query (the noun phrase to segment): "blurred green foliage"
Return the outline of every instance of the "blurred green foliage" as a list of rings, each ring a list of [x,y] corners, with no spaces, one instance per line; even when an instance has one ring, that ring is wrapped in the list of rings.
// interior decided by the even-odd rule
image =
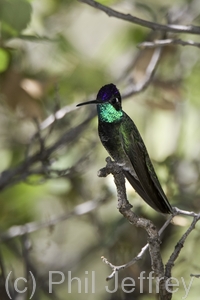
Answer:
[[[0,49],[0,72],[2,72],[6,70],[8,66],[9,59],[9,55],[8,55],[7,51],[1,48]]]
[[[0,8],[1,30],[1,34],[3,39],[19,35],[21,31],[25,29],[28,25],[31,19],[32,7],[29,1],[23,0],[14,0],[16,1],[8,0],[1,0],[0,4]]]
[[[35,118],[40,122],[63,106],[94,98],[99,88],[105,84],[112,82],[117,84],[122,92],[129,83],[140,81],[152,52],[139,50],[136,45],[153,35],[146,29],[108,16],[78,1],[36,0],[0,0],[0,171],[13,168],[26,158],[25,153],[31,140],[30,155],[39,149],[39,143],[31,139],[37,129]],[[55,299],[47,292],[48,270],[56,270],[65,272],[72,271],[72,276],[79,277],[84,282],[87,270],[90,277],[91,271],[95,271],[96,279],[95,293],[78,293],[76,283],[72,287],[72,293],[68,293],[67,283],[54,286],[55,294],[61,299],[94,299],[155,299],[155,295],[149,295],[147,281],[144,288],[144,294],[140,293],[138,283],[135,291],[129,294],[119,290],[113,294],[108,294],[105,290],[106,285],[112,288],[113,282],[106,283],[105,279],[112,271],[99,259],[103,255],[116,265],[130,261],[146,243],[146,233],[128,224],[117,211],[116,190],[111,176],[104,179],[96,177],[98,169],[104,166],[107,153],[100,144],[97,132],[97,122],[96,117],[75,141],[62,147],[52,155],[51,167],[59,171],[64,169],[73,167],[71,171],[60,177],[46,178],[48,174],[33,174],[24,182],[11,185],[0,194],[0,228],[1,236],[12,226],[34,222],[47,221],[64,214],[69,214],[76,206],[89,200],[104,199],[100,206],[88,214],[81,216],[74,216],[56,225],[36,231],[26,236],[29,244],[28,251],[29,263],[24,257],[25,242],[21,236],[0,243],[1,259],[4,263],[6,275],[14,269],[14,278],[25,275],[25,264],[35,270],[35,274],[41,283],[33,299]],[[194,47],[169,46],[164,48],[163,54],[153,80],[147,90],[123,102],[123,108],[131,116],[141,133],[151,156],[162,185],[172,205],[197,212],[200,210],[200,177],[200,149],[199,145],[200,107],[199,95],[200,65],[199,49]],[[129,1],[100,1],[107,5],[116,5],[117,10],[150,20],[166,23],[166,15],[169,10],[177,14],[188,5],[189,12],[180,20],[181,25],[189,17],[192,24],[194,18],[197,25],[199,18],[195,12],[195,1],[178,1],[176,8],[173,1],[165,1],[164,6],[160,1],[152,0],[150,5],[148,1],[141,3]],[[179,279],[183,276],[188,287],[191,278],[189,273],[199,273],[198,253],[199,224],[188,239],[174,267],[173,276]],[[56,122],[50,134],[47,129],[41,133],[46,139],[46,146],[52,145],[63,134],[82,122],[89,114],[89,109],[86,107],[77,109]],[[163,233],[162,252],[164,263],[168,260],[178,240],[188,227],[191,220],[185,217],[180,217]],[[149,208],[127,184],[128,196],[135,212],[142,216],[149,218],[160,228],[166,219]],[[127,276],[137,279],[141,271],[145,270],[147,275],[151,270],[151,263],[147,253],[143,260],[118,275],[120,281]],[[188,298],[197,300],[199,287],[198,279],[194,278]],[[173,299],[179,299],[185,295],[184,288],[181,284],[179,291],[173,295]],[[197,41],[199,37],[184,34],[180,38]],[[142,59],[135,61],[140,53]]]

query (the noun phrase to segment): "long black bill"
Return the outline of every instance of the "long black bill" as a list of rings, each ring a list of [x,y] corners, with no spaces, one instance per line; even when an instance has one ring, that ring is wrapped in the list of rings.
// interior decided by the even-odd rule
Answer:
[[[77,107],[80,106],[90,104],[97,104],[102,102],[97,99],[95,100],[88,101],[86,102],[80,103],[76,105]]]

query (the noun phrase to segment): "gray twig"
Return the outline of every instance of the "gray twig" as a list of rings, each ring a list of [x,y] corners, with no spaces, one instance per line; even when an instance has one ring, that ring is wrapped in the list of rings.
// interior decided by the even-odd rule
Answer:
[[[55,225],[72,217],[86,214],[92,211],[98,207],[99,205],[105,201],[105,196],[104,198],[88,201],[76,206],[71,212],[68,212],[60,215],[52,219],[46,221],[40,222],[32,222],[17,226],[13,226],[6,231],[4,233],[0,234],[0,242],[6,241],[14,238],[15,237],[21,236],[34,232],[43,228],[47,228]]]
[[[129,262],[123,265],[119,266],[115,266],[104,257],[102,257],[102,261],[108,265],[109,265],[113,272],[105,280],[109,280],[113,278],[117,272],[128,267],[132,265],[142,258],[148,248],[150,253],[152,264],[152,269],[157,277],[162,280],[159,280],[159,288],[161,299],[171,299],[172,294],[167,291],[166,288],[165,283],[168,278],[171,278],[171,271],[175,261],[177,258],[187,238],[191,232],[195,227],[196,223],[200,220],[200,213],[198,214],[192,212],[181,210],[175,207],[173,209],[174,212],[164,224],[160,230],[158,231],[152,222],[143,218],[138,217],[132,210],[131,212],[131,206],[127,199],[126,192],[125,183],[125,179],[122,171],[120,167],[108,157],[106,160],[107,164],[105,168],[101,169],[97,176],[104,177],[112,173],[115,183],[117,190],[118,204],[118,208],[120,212],[124,217],[128,219],[130,223],[138,227],[142,228],[147,232],[148,238],[148,243],[143,247],[138,255]],[[166,265],[165,272],[160,252],[160,241],[159,237],[169,224],[175,215],[181,215],[192,216],[193,220],[190,226],[185,233],[181,238],[177,244],[174,251],[171,255]],[[196,276],[192,274],[191,276]]]
[[[143,42],[139,44],[138,43],[138,47],[142,49],[146,48],[150,48],[163,47],[169,45],[175,45],[190,46],[194,46],[200,48],[200,43],[195,42],[191,40],[187,41],[186,41],[179,39],[162,39],[164,40],[147,41]]]
[[[119,166],[108,157],[106,160],[107,164],[105,168],[101,169],[98,174],[98,176],[103,177],[107,176],[109,174],[113,175],[117,191],[118,204],[118,208],[120,212],[129,222],[137,227],[143,228],[146,232],[148,236],[148,244],[150,256],[151,257],[152,269],[155,274],[155,276],[159,278],[159,289],[160,293],[162,299],[169,299],[171,298],[162,298],[163,297],[167,297],[170,295],[165,287],[165,282],[167,279],[164,275],[164,267],[160,251],[160,240],[159,233],[155,225],[151,221],[144,218],[138,217],[131,209],[132,205],[128,201],[126,193],[125,180],[122,170]],[[109,279],[113,277],[115,271],[107,278]],[[104,262],[107,263],[105,259]],[[110,266],[114,267],[113,265]]]
[[[167,32],[186,33],[195,34],[200,34],[200,28],[199,26],[189,25],[179,25],[175,24],[165,25],[149,21],[133,16],[130,14],[125,14],[117,11],[100,3],[93,0],[79,0],[77,1],[85,3],[106,13],[108,16],[113,17],[127,21],[154,30],[162,31]]]
[[[138,261],[141,260],[146,251],[149,247],[149,246],[148,242],[141,250],[138,255],[131,260],[131,261],[121,266],[112,266],[117,270],[115,271],[119,271],[119,270],[127,268],[134,264]],[[161,235],[171,222],[174,216],[172,215],[171,214],[168,220],[167,218],[167,220],[163,225],[159,231],[159,236],[161,236]],[[107,278],[111,279],[110,276]],[[108,262],[107,260],[106,264]]]
[[[31,169],[36,163],[40,162],[43,164],[48,161],[51,155],[57,150],[65,144],[69,143],[76,140],[81,133],[86,127],[87,125],[91,120],[94,114],[92,113],[91,113],[86,120],[79,125],[71,129],[60,137],[53,145],[47,148],[43,149],[43,152],[39,151],[31,156],[26,158],[23,162],[13,169],[10,169],[5,171],[0,174],[0,191],[1,191],[7,187],[26,179],[29,175],[29,173]]]
[[[174,250],[169,259],[166,265],[166,269],[165,274],[169,279],[171,276],[171,271],[175,261],[178,257],[181,250],[182,249],[187,238],[191,232],[195,227],[196,223],[200,220],[200,214],[196,214],[194,217],[192,222],[190,226],[183,235],[180,239],[176,245]]]
[[[140,92],[145,90],[149,85],[151,82],[156,68],[160,59],[162,51],[162,50],[161,46],[160,48],[156,48],[146,69],[144,80],[136,84],[131,84],[127,91],[124,92],[124,94],[122,94],[122,98],[124,99],[136,94],[140,93]]]

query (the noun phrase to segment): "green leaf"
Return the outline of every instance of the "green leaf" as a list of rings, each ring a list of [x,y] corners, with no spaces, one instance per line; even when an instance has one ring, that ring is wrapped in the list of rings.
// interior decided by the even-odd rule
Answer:
[[[30,3],[25,0],[5,0],[1,2],[0,7],[0,18],[3,25],[3,26],[2,30],[6,32],[7,34],[7,28],[11,28],[9,30],[9,34],[11,34],[13,29],[13,32],[15,32],[19,33],[26,28],[31,19],[31,15],[32,9]]]
[[[1,48],[0,49],[0,73],[5,71],[7,69],[9,62],[9,55],[7,51],[5,49]]]

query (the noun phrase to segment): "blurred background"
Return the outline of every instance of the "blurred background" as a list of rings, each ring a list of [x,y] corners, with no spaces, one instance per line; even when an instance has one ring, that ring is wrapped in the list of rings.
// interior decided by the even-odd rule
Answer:
[[[120,287],[114,294],[106,292],[105,287],[114,288],[114,279],[106,283],[106,278],[112,270],[100,260],[104,255],[112,264],[121,265],[131,260],[147,242],[147,237],[144,231],[130,225],[120,214],[117,209],[116,189],[111,174],[106,178],[98,178],[97,171],[105,165],[105,159],[108,155],[99,140],[94,107],[74,108],[77,103],[94,99],[100,87],[111,82],[117,85],[123,95],[145,79],[147,69],[155,49],[138,49],[138,43],[164,38],[178,38],[200,42],[199,35],[173,34],[163,35],[143,27],[114,18],[109,17],[104,13],[78,1],[58,0],[0,0],[0,170],[5,177],[9,173],[6,183],[0,183],[0,295],[0,299],[7,299],[4,286],[6,276],[12,271],[9,288],[13,299],[29,299],[32,288],[29,270],[33,273],[37,283],[36,291],[32,299],[127,299],[155,299],[155,285],[150,295],[148,281],[144,281],[144,290],[141,294],[137,276],[143,271],[148,275],[151,270],[151,264],[148,252],[140,262],[119,273],[119,281],[128,276],[135,279],[136,285],[135,292],[125,294]],[[198,212],[200,208],[200,138],[199,134],[200,118],[199,84],[200,80],[200,56],[198,47],[176,45],[168,45],[163,48],[154,76],[146,89],[129,97],[124,97],[123,108],[135,122],[143,138],[161,183],[171,204],[185,210]],[[200,25],[199,1],[137,1],[127,0],[123,1],[101,0],[103,4],[152,22]],[[183,277],[188,288],[191,279],[190,274],[200,274],[198,242],[200,236],[198,224],[189,237],[173,269],[172,276],[178,279],[180,283],[178,291],[173,295],[173,299],[179,299],[185,296],[185,290],[180,277]],[[163,260],[165,264],[179,239],[190,225],[191,218],[180,216],[163,232],[161,249]],[[127,183],[128,199],[138,215],[151,219],[159,229],[167,218],[152,210],[144,202]],[[48,291],[49,271],[59,271],[65,273],[65,283],[53,285],[53,294]],[[20,275],[27,278],[29,274],[28,291],[24,294],[13,292],[13,283]],[[44,159],[37,159],[27,167],[24,163],[29,157],[52,147],[58,140],[60,144]],[[188,299],[197,299],[199,292],[199,278],[193,278]],[[77,282],[73,280],[70,294],[67,279],[70,271],[71,276],[81,278],[82,290],[79,294]],[[84,291],[85,277],[91,282],[93,270],[95,274],[95,294],[89,285],[89,292]],[[23,168],[16,173],[11,171],[16,169],[19,164],[23,164]],[[22,280],[18,283],[21,290],[27,285]],[[60,281],[61,277],[58,273],[53,281]]]

